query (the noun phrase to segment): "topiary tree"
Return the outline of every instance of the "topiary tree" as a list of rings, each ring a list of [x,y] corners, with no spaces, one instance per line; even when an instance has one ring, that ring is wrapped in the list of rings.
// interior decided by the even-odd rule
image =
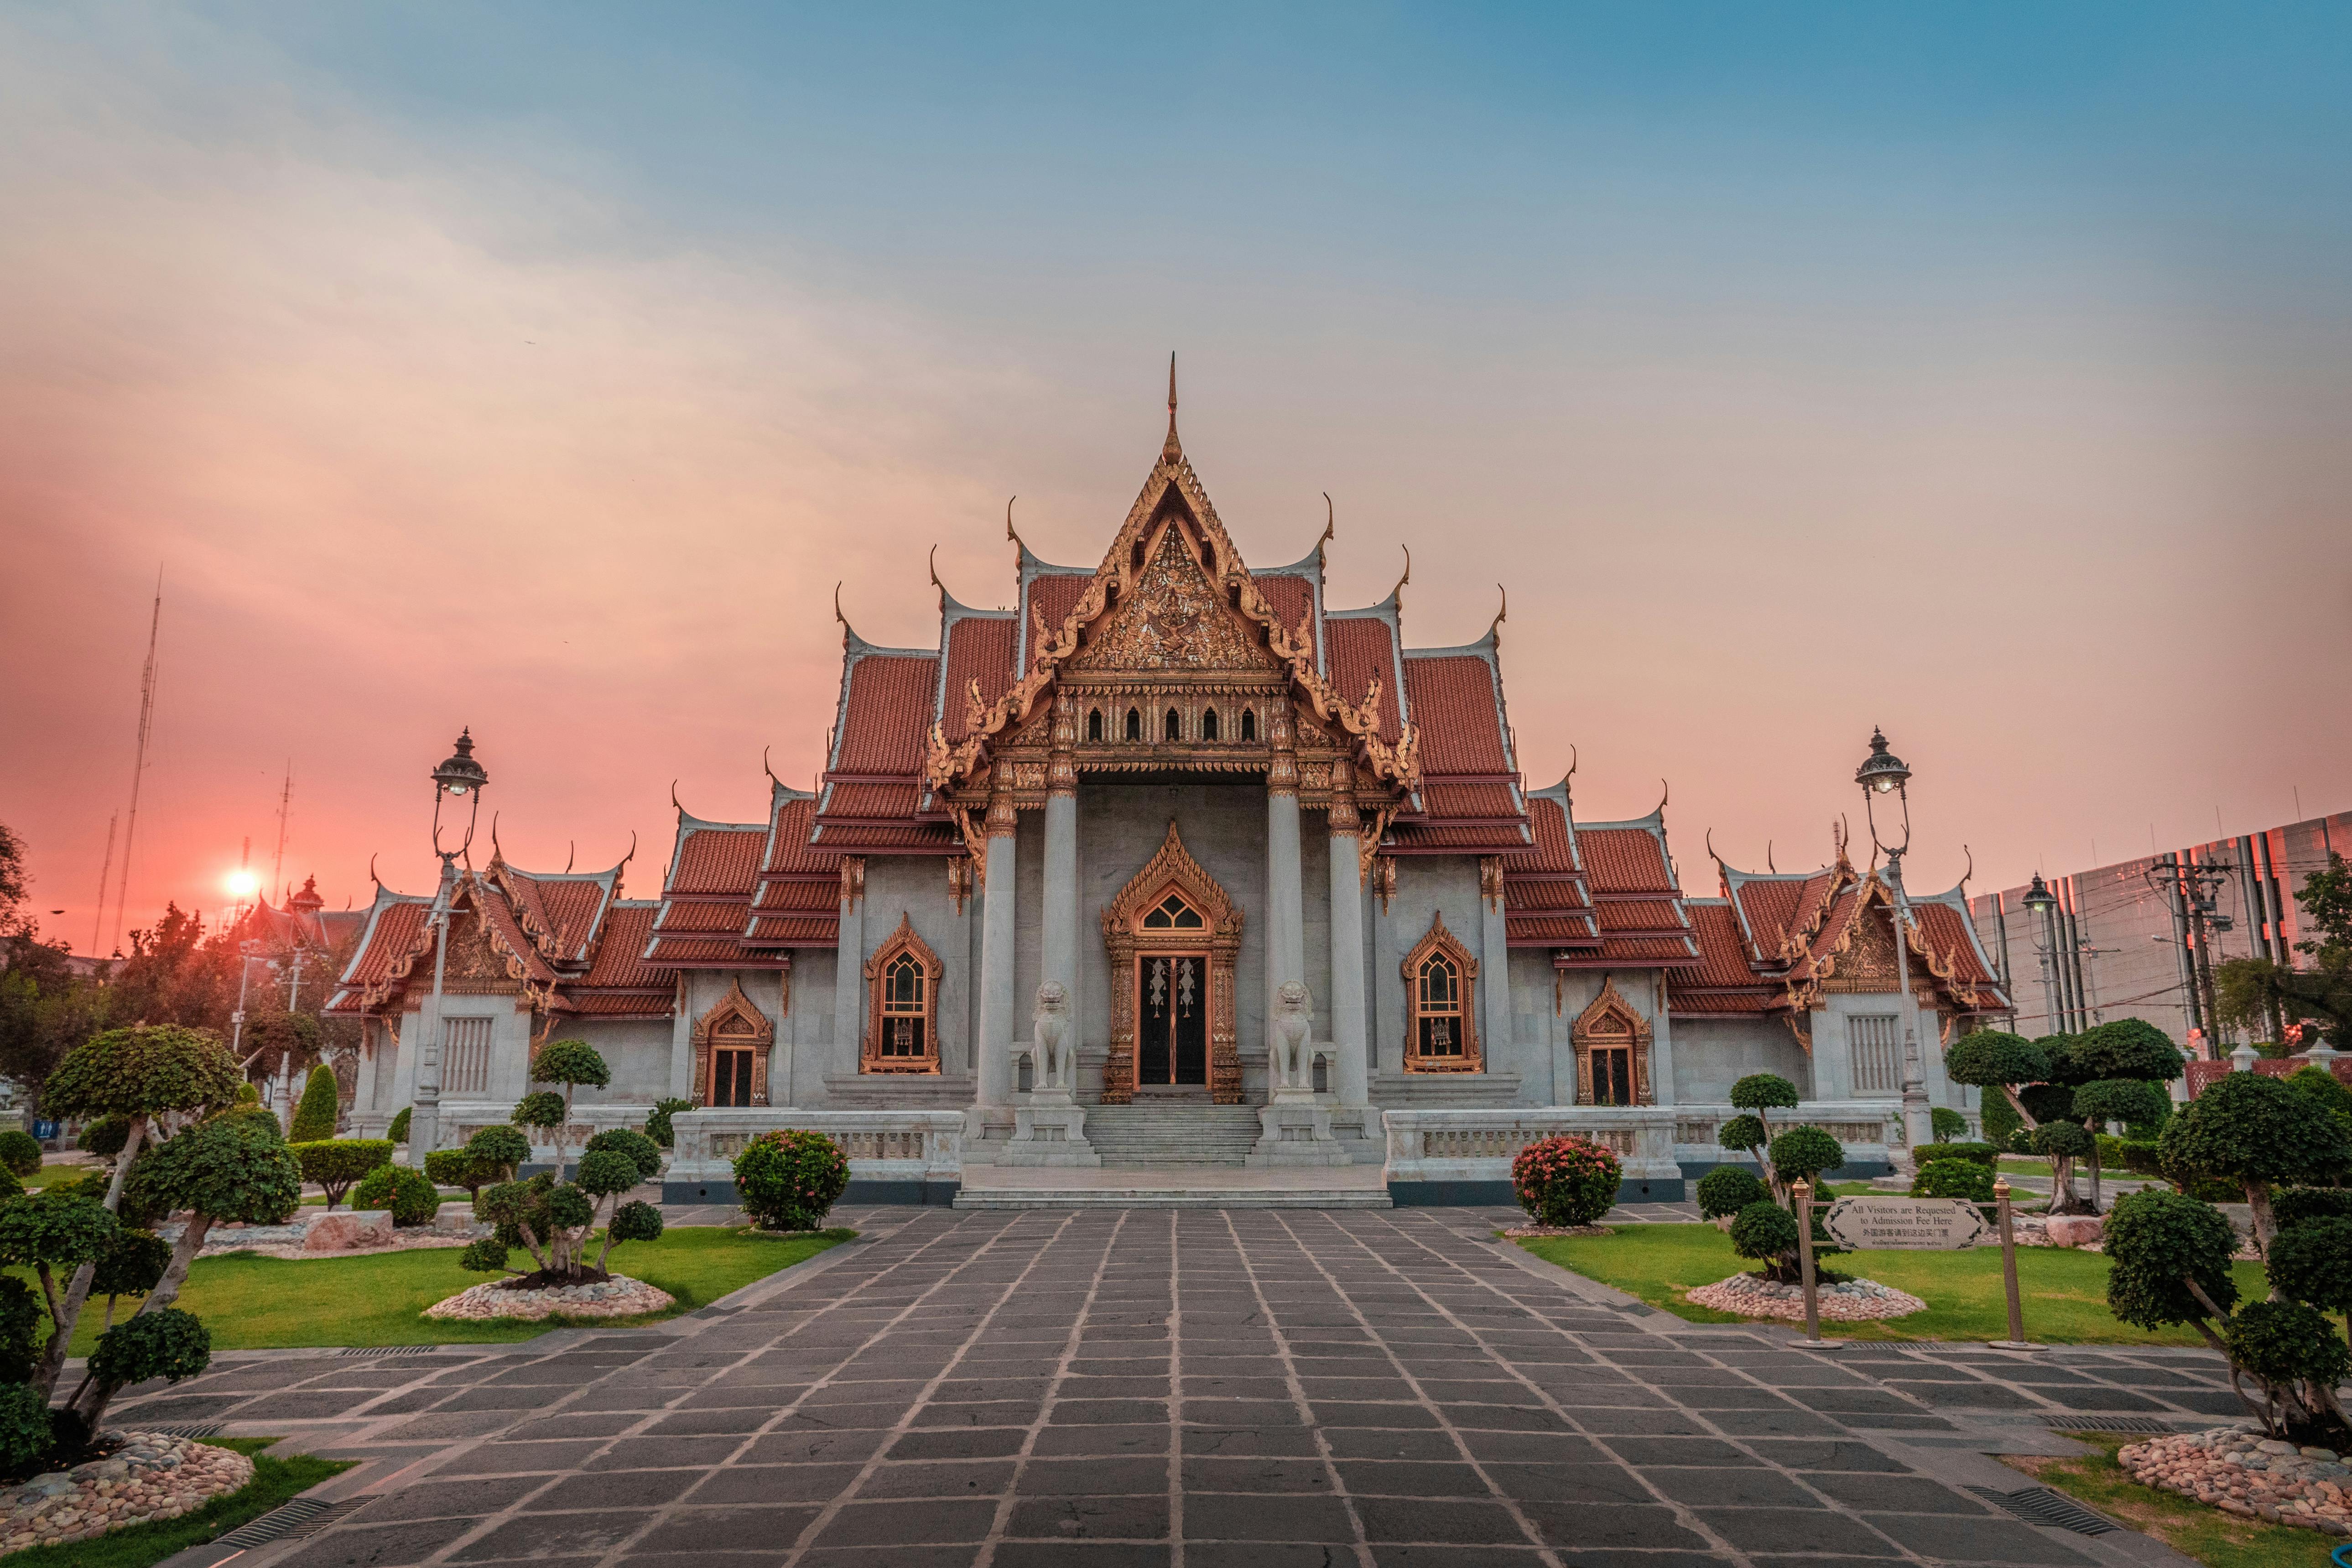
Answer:
[[[2168,1113],[2170,1101],[2155,1081],[2127,1078],[2105,1078],[2079,1086],[2073,1090],[2074,1110],[2084,1119],[2093,1138],[2089,1152],[2090,1203],[2095,1213],[2102,1207],[2102,1158],[2097,1138],[2098,1130],[2108,1121],[2128,1125],[2161,1122]]]
[[[37,1468],[54,1447],[54,1427],[47,1394],[32,1384],[20,1383],[0,1386],[0,1468],[12,1477],[24,1475]]]
[[[1989,1172],[1995,1169],[2000,1152],[1993,1143],[1983,1142],[1933,1143],[1916,1152],[1917,1162],[1922,1165],[1950,1161],[1963,1161],[1980,1164]]]
[[[332,1069],[322,1063],[312,1068],[287,1132],[288,1142],[296,1143],[333,1140],[340,1110],[339,1087]]]
[[[1613,1152],[1598,1143],[1577,1137],[1551,1136],[1527,1144],[1513,1160],[1512,1174],[1515,1194],[1523,1208],[1538,1225],[1558,1227],[1581,1226],[1592,1225],[1614,1204],[1622,1176],[1622,1165]]]
[[[2258,1301],[2241,1308],[2230,1323],[2226,1340],[2234,1374],[2240,1368],[2255,1378],[2264,1396],[2261,1417],[2271,1431],[2291,1441],[2326,1440],[2331,1448],[2351,1426],[2334,1390],[2352,1371],[2352,1348],[2334,1334],[2332,1323],[2315,1307],[2294,1301]]]
[[[2330,1215],[2305,1217],[2291,1223],[2283,1220],[2280,1233],[2273,1238],[2265,1268],[2273,1289],[2289,1299],[2346,1316],[2347,1342],[2352,1342],[2352,1217]]]
[[[395,1228],[413,1228],[434,1224],[442,1198],[429,1174],[411,1167],[387,1163],[373,1169],[360,1182],[352,1198],[354,1209],[389,1210]]]
[[[1963,1200],[1982,1205],[1995,1204],[1993,1168],[1970,1160],[1941,1160],[1919,1164],[1909,1190],[1913,1196]]]
[[[2091,1206],[2075,1196],[2072,1185],[2073,1161],[2092,1155],[2095,1146],[2092,1134],[2079,1122],[2067,1120],[2046,1121],[2032,1131],[2029,1142],[2030,1152],[2049,1161],[2053,1171],[2053,1196],[2049,1211],[2053,1215],[2085,1212]]]
[[[2315,1100],[2279,1080],[2251,1072],[2232,1072],[2214,1081],[2167,1124],[2158,1145],[2167,1171],[2230,1182],[2242,1187],[2251,1208],[2256,1247],[2265,1258],[2277,1227],[2270,1199],[2273,1186],[2331,1179],[2352,1163],[2352,1134]]]
[[[1990,1029],[1975,1031],[1953,1042],[1945,1052],[1947,1075],[1949,1080],[1992,1091],[2012,1110],[2021,1125],[2030,1129],[2038,1123],[2026,1110],[2018,1091],[2022,1086],[2048,1081],[2052,1077],[2052,1065],[2042,1047],[2012,1033]],[[1986,1094],[1987,1133],[1993,1131],[1991,1108],[1995,1094]]]
[[[1748,1171],[1736,1165],[1718,1165],[1699,1181],[1696,1194],[1703,1216],[1720,1221],[1729,1219],[1754,1203],[1771,1201],[1769,1192],[1763,1182]]]
[[[77,1149],[110,1162],[121,1153],[127,1142],[130,1127],[128,1118],[109,1115],[87,1122],[77,1141]]]
[[[108,1330],[92,1349],[83,1384],[78,1388],[71,1405],[93,1435],[100,1430],[107,1405],[121,1387],[158,1379],[173,1384],[202,1373],[209,1364],[211,1343],[208,1331],[194,1315],[173,1307],[142,1312]]]
[[[2275,1191],[2273,1196],[2274,1218],[2282,1233],[2308,1220],[2331,1217],[2352,1218],[2352,1187],[2299,1187]]]
[[[1945,1106],[1931,1107],[1930,1117],[1932,1137],[1935,1142],[1943,1143],[1964,1138],[1968,1131],[1967,1118],[1959,1111]]]
[[[667,1098],[656,1101],[644,1131],[661,1149],[674,1148],[674,1132],[671,1119],[676,1113],[694,1109],[693,1101],[686,1099]]]
[[[274,1117],[218,1117],[181,1131],[141,1157],[131,1173],[126,1189],[142,1210],[158,1215],[184,1214],[187,1221],[163,1277],[141,1308],[142,1315],[171,1307],[206,1235],[219,1222],[280,1225],[299,1206],[302,1182],[299,1164],[280,1138]]]
[[[848,1162],[839,1145],[820,1131],[787,1129],[770,1131],[752,1141],[733,1162],[733,1172],[745,1211],[760,1228],[769,1230],[815,1230],[848,1183]]]
[[[2288,1086],[2309,1097],[2352,1131],[2352,1088],[2348,1088],[2326,1068],[2314,1062],[2300,1068],[2284,1079]]]
[[[394,1116],[387,1130],[387,1138],[396,1145],[404,1145],[408,1142],[413,1114],[413,1107],[404,1107]]]
[[[530,1147],[528,1138],[509,1125],[480,1128],[465,1146],[476,1167],[478,1183],[482,1187],[513,1180],[520,1166],[530,1159]]]
[[[1798,1255],[1800,1238],[1798,1223],[1792,1213],[1768,1199],[1748,1205],[1733,1218],[1730,1234],[1735,1250],[1741,1257],[1762,1263],[1765,1277],[1785,1283],[1801,1282],[1801,1261]]]
[[[323,1188],[330,1212],[337,1206],[352,1186],[375,1171],[392,1164],[395,1146],[392,1140],[331,1140],[289,1144],[289,1151],[295,1158],[303,1182]]]
[[[533,1283],[550,1285],[604,1278],[610,1253],[616,1241],[657,1239],[663,1230],[659,1211],[649,1204],[622,1202],[627,1194],[660,1169],[661,1151],[648,1136],[628,1129],[610,1129],[592,1136],[583,1149],[573,1183],[561,1183],[545,1172],[526,1181],[504,1181],[476,1197],[476,1215],[498,1226],[497,1234],[469,1245],[459,1262],[476,1271],[520,1274],[507,1265],[513,1247],[525,1247],[540,1268]],[[601,1217],[605,1232],[604,1246],[593,1266],[583,1261]],[[498,1130],[519,1142],[520,1135]]]
[[[554,1172],[560,1180],[565,1173],[565,1156],[574,1094],[580,1085],[601,1089],[610,1084],[611,1069],[598,1052],[583,1040],[569,1039],[551,1042],[541,1048],[532,1062],[530,1074],[533,1082],[562,1085],[562,1117],[556,1123]]]
[[[81,1304],[71,1285],[78,1280],[84,1297],[96,1265],[120,1228],[115,1215],[98,1200],[84,1195],[43,1192],[16,1198],[0,1205],[0,1262],[33,1268],[49,1323],[45,1351],[29,1381],[46,1395],[53,1389],[62,1368]]]
[[[614,1128],[597,1132],[587,1141],[583,1152],[611,1151],[625,1154],[635,1165],[641,1180],[649,1180],[660,1173],[663,1155],[660,1146],[648,1135],[632,1129]]]
[[[0,1276],[0,1384],[21,1384],[31,1381],[40,1356],[42,1311],[30,1289],[23,1279],[11,1276]]]
[[[40,1142],[20,1128],[0,1129],[0,1167],[20,1177],[30,1176],[41,1169],[43,1152]]]
[[[2212,1205],[2179,1194],[2150,1188],[2120,1198],[2106,1219],[2102,1239],[2109,1265],[2107,1301],[2117,1320],[2150,1331],[2183,1324],[2194,1327],[2214,1350],[2227,1351],[2213,1324],[2226,1321],[2240,1295],[2230,1264],[2238,1240],[2227,1219]]]
[[[120,1297],[130,1295],[145,1296],[159,1285],[172,1259],[173,1246],[152,1231],[122,1226],[116,1233],[98,1261],[91,1285],[92,1294],[108,1298],[103,1327],[111,1328]]]
[[[173,1123],[210,1108],[234,1102],[241,1082],[236,1061],[211,1032],[172,1026],[140,1026],[101,1033],[65,1056],[44,1086],[43,1106],[49,1113],[60,1116],[121,1116],[127,1122],[124,1155],[116,1162],[116,1182],[107,1206],[113,1209],[127,1166],[154,1132],[172,1130],[155,1126],[159,1120]]]
[[[1793,1109],[1801,1103],[1798,1090],[1791,1081],[1772,1073],[1745,1076],[1734,1084],[1729,1097],[1733,1107],[1746,1113],[1729,1120],[1718,1129],[1718,1143],[1723,1147],[1747,1153],[1770,1185],[1775,1201],[1786,1201],[1765,1153],[1772,1135],[1766,1111],[1774,1109]]]

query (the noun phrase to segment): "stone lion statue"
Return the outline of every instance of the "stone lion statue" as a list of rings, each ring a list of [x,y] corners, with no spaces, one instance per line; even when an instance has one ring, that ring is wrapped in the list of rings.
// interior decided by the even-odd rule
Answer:
[[[1275,1075],[1277,1088],[1311,1089],[1312,1075],[1310,1044],[1313,1018],[1310,992],[1305,983],[1295,980],[1283,983],[1277,989],[1271,1031]]]
[[[1035,1089],[1072,1090],[1075,1087],[1075,1045],[1066,1046],[1069,1018],[1068,994],[1062,983],[1048,979],[1038,985],[1033,1019],[1033,1057]]]

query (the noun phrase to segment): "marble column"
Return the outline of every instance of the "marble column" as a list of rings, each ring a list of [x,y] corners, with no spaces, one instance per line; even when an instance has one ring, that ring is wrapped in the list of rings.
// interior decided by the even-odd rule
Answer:
[[[1079,993],[1077,955],[1079,905],[1076,818],[1076,777],[1072,752],[1076,728],[1074,700],[1064,694],[1056,698],[1045,820],[1040,980],[1055,980],[1065,986],[1073,1020],[1086,1016]]]
[[[1001,792],[992,796],[986,818],[987,847],[982,900],[982,943],[980,995],[981,1025],[976,1104],[981,1107],[1010,1107],[1013,1082],[1012,1054],[1015,1014],[1014,980],[1016,854],[1016,817],[1011,797]]]
[[[1516,1024],[1511,997],[1502,863],[1500,857],[1484,857],[1480,861],[1482,900],[1480,969],[1483,1054],[1486,1071],[1502,1070],[1515,1057]]]
[[[1274,1019],[1277,989],[1287,980],[1306,983],[1298,781],[1293,728],[1286,704],[1270,704],[1269,734],[1273,755],[1268,775],[1266,1018]]]
[[[866,951],[864,926],[866,863],[863,857],[845,857],[841,863],[840,912],[837,934],[833,1070],[845,1076],[859,1072],[868,997],[864,973]]]
[[[1331,1039],[1335,1051],[1331,1086],[1338,1105],[1351,1109],[1368,1106],[1370,1047],[1364,965],[1363,893],[1359,868],[1360,821],[1353,799],[1352,767],[1344,756],[1334,763],[1329,816],[1329,892],[1332,994],[1329,1006]]]

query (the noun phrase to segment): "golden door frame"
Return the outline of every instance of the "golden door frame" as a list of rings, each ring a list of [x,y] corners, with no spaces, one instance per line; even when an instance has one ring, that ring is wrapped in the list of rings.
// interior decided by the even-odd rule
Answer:
[[[1241,1104],[1242,1089],[1235,1022],[1235,973],[1244,918],[1222,888],[1185,850],[1172,818],[1162,846],[1150,860],[1105,908],[1100,919],[1113,979],[1111,1033],[1101,1102],[1112,1105],[1131,1102],[1137,1087],[1137,1033],[1140,1005],[1139,957],[1157,953],[1209,952],[1208,1089],[1215,1104]],[[1207,931],[1146,931],[1141,921],[1171,893],[1178,894],[1207,921]]]
[[[714,1048],[750,1048],[753,1054],[752,1106],[767,1105],[769,1067],[774,1043],[774,1025],[743,991],[739,978],[731,984],[729,992],[698,1019],[690,1033],[694,1076],[692,1096],[696,1107],[710,1104]]]
[[[1630,1054],[1630,1086],[1635,1106],[1652,1105],[1651,1062],[1654,1028],[1615,987],[1612,977],[1605,977],[1602,990],[1574,1023],[1570,1033],[1577,1070],[1577,1103],[1587,1105],[1596,1104],[1593,1058],[1594,1049],[1627,1049]]]

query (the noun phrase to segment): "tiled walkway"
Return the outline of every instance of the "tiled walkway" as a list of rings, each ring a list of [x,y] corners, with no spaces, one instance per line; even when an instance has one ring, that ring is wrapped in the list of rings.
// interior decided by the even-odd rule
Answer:
[[[1827,1356],[1795,1352],[1779,1331],[1696,1327],[1649,1311],[1488,1239],[1503,1215],[1463,1211],[878,1211],[851,1216],[870,1237],[775,1279],[746,1303],[635,1333],[567,1331],[530,1344],[410,1356],[322,1352],[226,1361],[213,1374],[119,1407],[124,1420],[230,1422],[232,1431],[299,1434],[315,1448],[369,1460],[322,1495],[373,1497],[329,1532],[247,1552],[237,1568],[517,1561],[586,1564],[1186,1565],[1405,1565],[1928,1562],[2046,1564],[2183,1562],[2128,1533],[2089,1539],[2016,1521],[1964,1488],[2028,1484],[1978,1450],[2052,1447],[2045,1424],[2093,1411],[2182,1418],[2235,1409],[2201,1353],[2065,1352],[2039,1359],[1859,1346]]]

